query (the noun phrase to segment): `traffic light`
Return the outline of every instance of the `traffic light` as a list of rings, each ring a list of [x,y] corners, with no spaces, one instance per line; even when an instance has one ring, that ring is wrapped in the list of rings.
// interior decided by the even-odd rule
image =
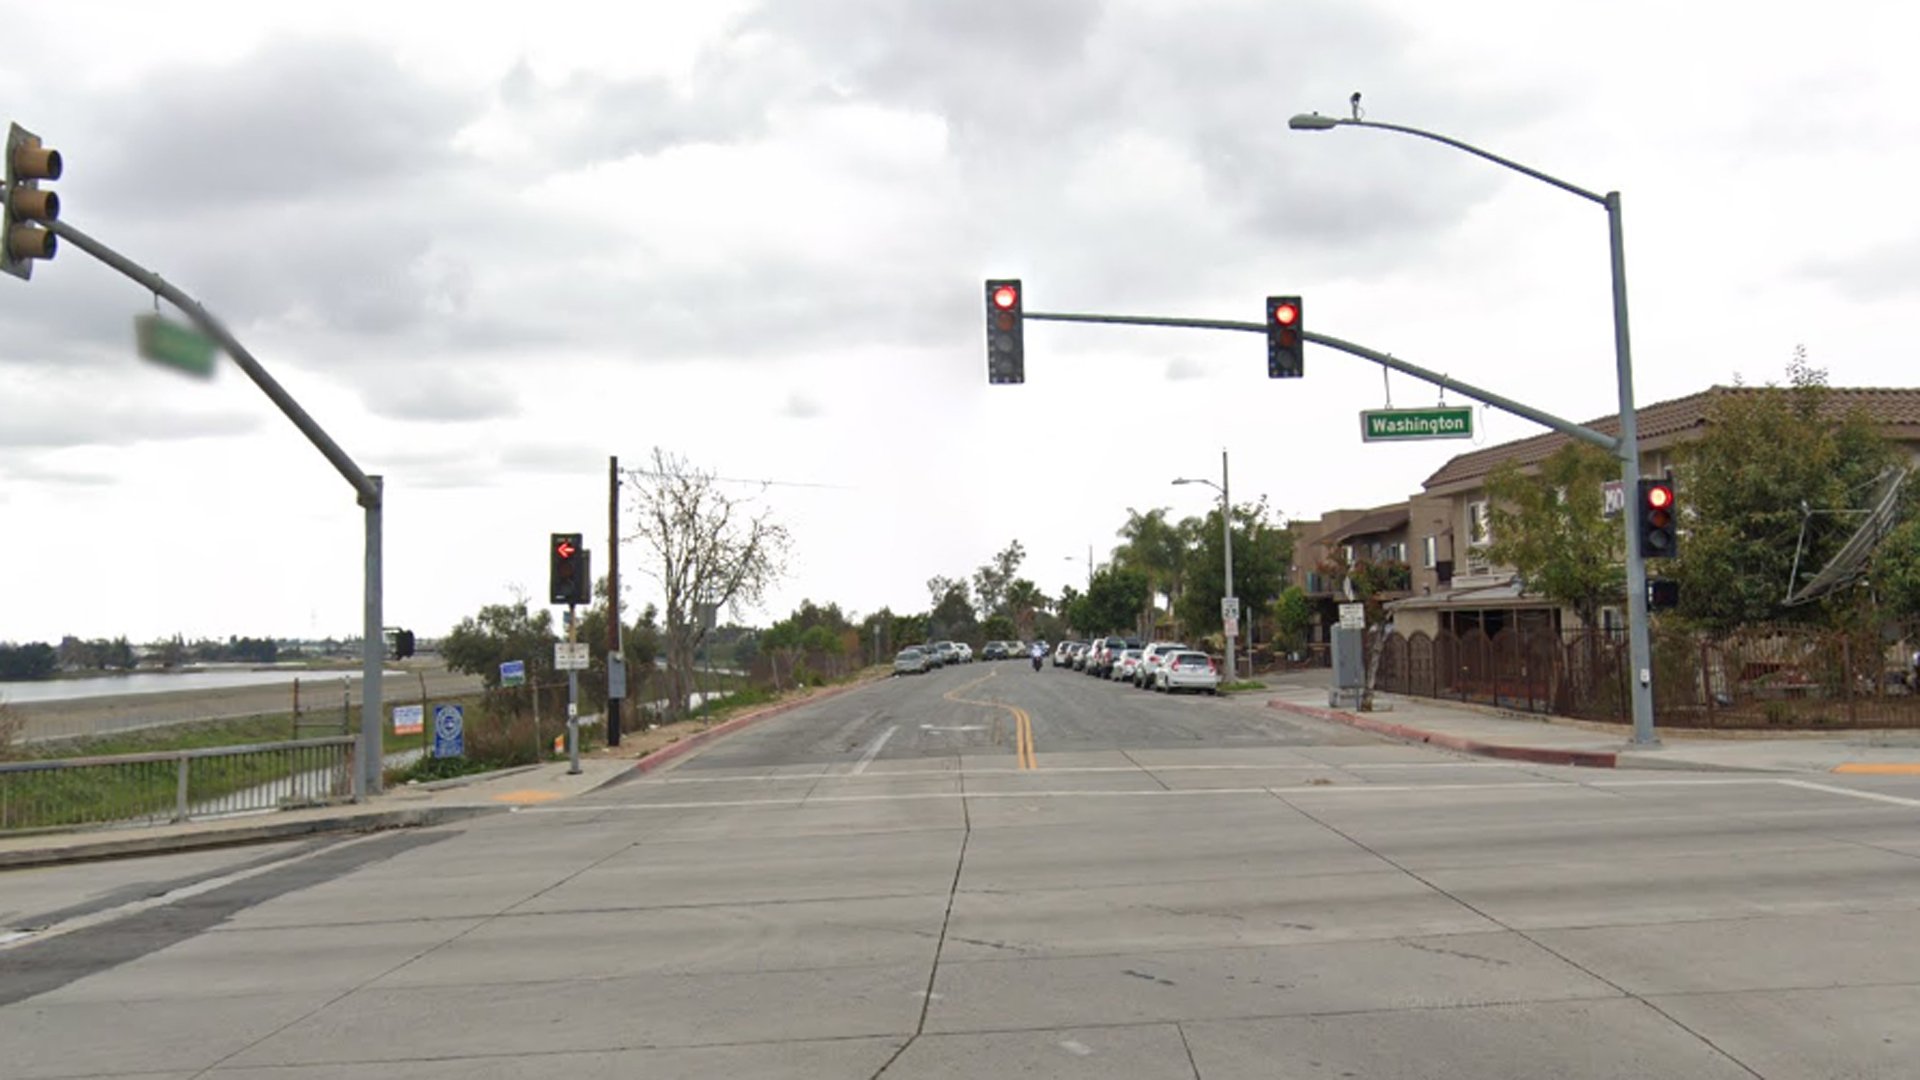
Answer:
[[[1644,478],[1639,481],[1640,514],[1639,553],[1643,559],[1658,558],[1673,558],[1677,553],[1677,538],[1676,503],[1674,487],[1669,480]]]
[[[404,629],[395,630],[394,639],[394,659],[407,659],[415,654],[415,636],[412,631]]]
[[[553,533],[550,539],[550,601],[555,604],[591,603],[592,599],[588,562],[588,552],[584,549],[582,533]]]
[[[1269,378],[1298,378],[1304,375],[1303,350],[1303,311],[1300,298],[1296,296],[1268,297],[1266,304],[1266,321],[1269,349]]]
[[[57,247],[57,237],[42,226],[59,216],[59,200],[56,193],[39,189],[39,180],[58,180],[62,173],[62,159],[58,151],[43,146],[41,139],[14,123],[10,129],[6,144],[4,207],[0,212],[0,269],[24,280],[31,277],[32,260],[53,258]]]
[[[1647,582],[1649,610],[1666,610],[1678,607],[1680,594],[1679,582],[1674,579],[1652,579]]]
[[[990,384],[1024,384],[1024,357],[1021,283],[1017,278],[986,281],[987,319],[987,335]]]

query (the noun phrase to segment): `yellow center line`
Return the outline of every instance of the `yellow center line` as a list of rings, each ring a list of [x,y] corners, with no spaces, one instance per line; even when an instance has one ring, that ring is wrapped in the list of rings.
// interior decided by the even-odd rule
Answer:
[[[974,699],[961,696],[964,692],[996,677],[998,671],[990,671],[979,678],[948,691],[942,695],[943,699],[956,703],[1005,710],[1011,714],[1015,722],[1016,734],[1016,753],[1019,768],[1027,770],[1037,769],[1037,757],[1035,753],[1031,717],[1022,709],[1005,703]]]

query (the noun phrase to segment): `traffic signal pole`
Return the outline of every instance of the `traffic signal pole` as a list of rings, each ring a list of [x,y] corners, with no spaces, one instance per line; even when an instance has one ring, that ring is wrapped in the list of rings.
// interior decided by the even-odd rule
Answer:
[[[1619,440],[1594,430],[1473,385],[1357,344],[1303,329],[1300,334],[1304,340],[1356,356],[1542,425],[1613,452],[1618,453]],[[1027,311],[1022,317],[1028,320],[1154,326],[1194,329],[1209,329],[1267,333],[1267,327],[1263,322],[1168,317]]]
[[[365,510],[365,551],[362,671],[363,682],[361,739],[354,779],[355,800],[381,791],[383,762],[381,727],[384,652],[382,586],[383,477],[365,474],[210,311],[156,273],[145,268],[62,220],[46,221],[47,230],[164,299],[185,314],[201,332],[214,340],[355,489],[358,504]]]

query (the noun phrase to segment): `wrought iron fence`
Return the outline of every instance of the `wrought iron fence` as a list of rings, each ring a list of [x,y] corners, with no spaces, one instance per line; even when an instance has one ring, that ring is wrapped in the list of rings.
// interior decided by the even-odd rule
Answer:
[[[337,737],[289,742],[99,757],[0,762],[0,832],[114,823],[147,824],[184,821],[346,801],[352,797],[355,738]]]
[[[1768,626],[1717,637],[1671,631],[1654,633],[1654,702],[1657,722],[1671,726],[1728,728],[1825,727],[1920,727],[1920,690],[1911,660],[1920,628],[1896,626],[1856,632]],[[1509,628],[1495,633],[1389,634],[1381,643],[1375,688],[1385,692],[1469,701],[1518,710],[1624,724],[1630,722],[1628,646],[1624,636],[1598,631],[1569,633]]]

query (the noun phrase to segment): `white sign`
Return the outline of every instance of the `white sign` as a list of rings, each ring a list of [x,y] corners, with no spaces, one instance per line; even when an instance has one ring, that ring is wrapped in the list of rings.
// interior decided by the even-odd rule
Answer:
[[[1229,639],[1237,637],[1239,632],[1238,622],[1237,618],[1230,617],[1225,620],[1224,627],[1224,634]]]
[[[1365,605],[1360,603],[1339,604],[1340,627],[1344,629],[1365,629]]]
[[[1603,516],[1609,518],[1617,517],[1625,511],[1626,499],[1623,481],[1619,479],[1603,481],[1602,489],[1603,499]]]
[[[557,670],[586,670],[589,666],[589,645],[584,642],[568,643],[558,641],[555,645],[555,656],[554,665]]]
[[[1239,597],[1222,597],[1221,606],[1222,619],[1226,621],[1237,621],[1240,614],[1240,606]]]
[[[424,730],[424,705],[399,705],[393,708],[393,730],[396,735],[421,734]]]

